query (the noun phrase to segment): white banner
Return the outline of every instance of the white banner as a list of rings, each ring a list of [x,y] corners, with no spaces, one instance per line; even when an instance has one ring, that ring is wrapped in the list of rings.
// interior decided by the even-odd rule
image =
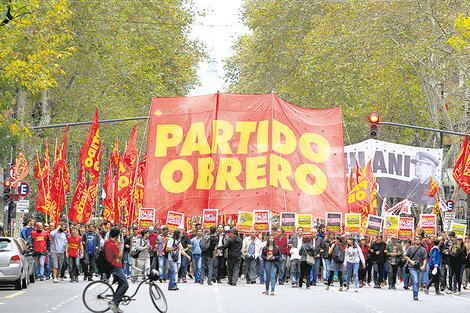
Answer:
[[[363,168],[370,159],[372,159],[373,170],[378,183],[378,192],[381,197],[393,197],[406,198],[414,202],[430,205],[434,205],[436,199],[428,196],[431,175],[440,186],[441,179],[443,150],[417,147],[397,144],[371,139],[349,146],[344,147],[347,172],[348,174],[352,168],[355,169],[356,157],[361,168]]]

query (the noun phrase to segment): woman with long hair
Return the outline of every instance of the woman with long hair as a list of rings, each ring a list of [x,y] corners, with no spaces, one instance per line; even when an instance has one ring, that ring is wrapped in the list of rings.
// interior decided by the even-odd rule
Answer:
[[[337,235],[333,244],[330,245],[328,252],[332,257],[330,268],[330,273],[327,285],[325,289],[329,291],[329,286],[333,284],[334,275],[336,271],[338,276],[338,281],[340,285],[339,291],[343,291],[342,283],[343,283],[344,260],[345,256],[344,247],[341,241],[341,237]]]
[[[464,252],[461,248],[461,246],[457,240],[457,239],[453,238],[450,243],[450,248],[446,251],[449,259],[449,288],[451,289],[448,293],[449,295],[456,292],[459,296],[461,293],[461,288],[462,284],[461,275],[461,270],[463,265],[463,261],[462,256]],[[452,290],[453,286],[453,279],[454,274],[457,282],[458,290]]]
[[[265,263],[263,259],[261,258],[259,258],[258,273],[258,275],[260,279],[260,284],[266,283],[265,282],[266,277],[265,274]],[[261,256],[261,253],[266,245],[267,244],[268,234],[267,232],[262,232],[260,236],[260,240],[259,253]]]
[[[347,272],[346,285],[346,289],[348,291],[351,277],[352,275],[354,278],[355,288],[355,292],[358,292],[358,273],[360,262],[362,263],[364,269],[366,268],[364,255],[360,247],[356,243],[355,239],[352,237],[347,237],[347,245],[345,253],[346,266]]]
[[[266,291],[265,292],[266,295],[274,295],[275,286],[276,280],[276,276],[277,272],[280,267],[280,260],[281,256],[280,251],[276,243],[274,234],[270,234],[266,243],[266,244],[261,253],[261,258],[264,262],[265,280]],[[271,284],[271,289],[269,288]]]
[[[302,242],[303,240],[302,248],[301,246],[300,253],[300,268],[299,287],[302,288],[303,280],[305,277],[306,279],[306,289],[310,289],[310,274],[312,267],[312,265],[307,262],[307,255],[313,257],[314,257],[315,247],[311,244],[312,240],[313,239],[309,236],[304,236]]]

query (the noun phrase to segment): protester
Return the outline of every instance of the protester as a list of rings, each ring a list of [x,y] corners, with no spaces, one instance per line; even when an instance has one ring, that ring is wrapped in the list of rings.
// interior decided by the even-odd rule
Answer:
[[[382,235],[379,234],[376,238],[375,242],[371,245],[369,250],[370,252],[370,258],[372,261],[374,273],[374,288],[381,288],[383,280],[383,276],[385,260],[386,252],[387,254],[386,248],[386,244],[382,240]]]
[[[157,252],[159,267],[159,271],[163,280],[164,280],[165,282],[168,277],[168,271],[169,261],[167,257],[165,256],[167,243],[170,238],[168,235],[169,230],[165,225],[162,229],[162,233],[158,235],[157,239],[158,245]]]
[[[191,246],[192,262],[194,273],[195,283],[199,283],[201,278],[202,262],[202,250],[200,244],[201,241],[203,237],[203,231],[201,228],[197,228],[196,231],[195,235],[191,240]]]
[[[158,236],[155,232],[154,226],[150,226],[148,230],[149,232],[149,238],[148,236],[149,243],[150,249],[149,247],[150,264],[150,268],[152,269],[156,269],[157,267],[157,256],[156,258],[157,240]]]
[[[261,241],[256,237],[256,231],[252,228],[248,237],[247,235],[243,241],[242,252],[245,257],[245,275],[247,284],[252,284],[256,283],[256,264],[259,256],[260,246]]]
[[[311,242],[312,242],[312,238],[308,236],[304,236],[302,240],[302,245],[299,253],[300,255],[300,268],[299,283],[299,287],[302,288],[304,278],[306,278],[306,289],[310,289],[310,273],[313,266],[307,262],[307,258],[310,257],[314,258],[315,253],[315,249]]]
[[[137,242],[136,245],[136,250],[140,252],[137,258],[136,259],[136,267],[142,270],[142,272],[145,276],[145,273],[150,272],[151,268],[150,267],[150,257],[149,253],[150,247],[150,243],[148,238],[150,233],[146,230],[142,230],[141,232],[141,236]]]
[[[388,281],[389,285],[388,289],[396,289],[396,281],[398,269],[401,260],[403,255],[403,249],[402,244],[398,243],[396,235],[392,235],[390,241],[386,245],[386,250],[385,248],[387,260],[388,265],[391,267],[391,271],[389,273],[389,277]]]
[[[341,236],[335,236],[334,241],[330,246],[328,252],[331,257],[332,257],[330,265],[330,272],[328,282],[325,290],[329,290],[329,286],[331,286],[333,282],[335,271],[338,276],[338,281],[340,286],[338,291],[343,291],[343,285],[342,287],[343,279],[344,263],[345,255],[344,248],[341,242]]]
[[[129,266],[129,257],[130,249],[131,245],[130,236],[128,236],[128,231],[126,228],[122,228],[121,231],[122,237],[123,235],[124,244],[123,251],[122,249],[123,256],[121,260],[121,265],[122,263],[123,270],[127,278],[130,274]]]
[[[270,294],[274,296],[276,280],[276,275],[279,268],[279,264],[281,256],[280,251],[276,243],[275,237],[272,233],[268,238],[266,246],[263,249],[261,253],[261,258],[265,261],[264,265],[264,269],[266,274],[265,284],[266,288],[265,294],[268,295]]]
[[[238,279],[242,254],[241,252],[243,243],[241,238],[238,236],[238,232],[235,228],[231,230],[231,238],[222,246],[217,249],[228,249],[227,270],[228,281],[229,285],[236,286]]]
[[[123,311],[119,309],[119,305],[121,302],[123,297],[129,286],[120,261],[124,255],[120,249],[120,244],[119,240],[120,236],[120,231],[117,227],[110,230],[109,239],[104,246],[106,258],[108,262],[112,264],[112,274],[114,275],[114,279],[118,282],[118,287],[114,293],[113,298],[109,303],[109,307],[114,313]]]
[[[363,253],[361,249],[357,244],[353,237],[347,237],[347,245],[345,253],[346,267],[347,272],[346,281],[346,290],[349,290],[349,286],[352,275],[354,278],[355,288],[355,292],[358,292],[359,283],[358,276],[358,272],[360,264],[362,264],[364,269],[366,267],[365,263],[365,259]]]
[[[286,269],[286,265],[288,252],[288,248],[287,246],[288,240],[287,236],[284,235],[284,230],[280,227],[279,226],[275,232],[276,234],[276,246],[279,248],[280,252],[280,257],[278,273],[278,281],[279,285],[284,285]]]
[[[26,243],[31,235],[31,234],[34,229],[34,220],[32,219],[28,219],[25,227],[21,230],[20,236]]]
[[[290,273],[291,277],[292,287],[295,288],[299,286],[300,264],[300,251],[302,247],[303,237],[303,230],[302,226],[297,228],[297,233],[292,236],[288,244],[290,251],[290,255],[291,259],[290,264]]]
[[[441,295],[439,285],[440,269],[442,258],[440,247],[442,244],[442,240],[435,239],[433,243],[433,248],[431,249],[429,266],[430,268],[430,279],[427,284],[425,288],[425,293],[429,295],[429,289],[432,284],[434,284],[435,288],[436,295]]]
[[[190,256],[186,254],[181,244],[181,229],[176,229],[173,233],[172,237],[168,239],[165,249],[165,255],[167,255],[168,261],[170,268],[169,279],[168,290],[174,291],[179,290],[178,285],[177,287],[178,270],[181,263],[181,256],[184,255],[190,260],[192,260]]]
[[[372,266],[370,262],[368,257],[369,253],[369,247],[367,244],[367,239],[366,237],[362,237],[359,244],[364,258],[365,263],[361,262],[358,272],[359,288],[362,288],[365,284],[366,280],[366,276],[367,274],[367,279],[369,284],[370,284],[371,276],[371,268]]]
[[[311,274],[310,276],[311,284],[312,286],[316,286],[318,277],[319,275],[320,266],[322,261],[321,255],[324,251],[324,242],[323,238],[318,235],[318,231],[314,228],[312,230],[312,244],[314,248],[314,260],[315,262],[312,268]]]
[[[464,253],[461,248],[460,244],[459,244],[457,239],[453,238],[450,242],[449,249],[444,252],[448,256],[449,264],[449,287],[451,290],[447,294],[457,293],[459,296],[461,293],[461,287],[462,283],[461,276],[461,271],[463,264],[462,256]],[[457,283],[457,290],[453,283],[454,277]]]
[[[264,261],[262,258],[258,257],[258,261],[257,274],[258,275],[260,280],[260,284],[264,284],[265,282],[265,278]],[[259,247],[258,256],[260,256],[263,249],[266,246],[268,238],[268,233],[266,232],[262,232],[260,236],[260,242]]]
[[[41,280],[44,280],[45,270],[45,264],[46,258],[50,245],[50,240],[49,236],[47,232],[43,230],[43,225],[40,221],[36,225],[37,229],[32,231],[28,241],[28,246],[33,249],[34,253],[33,254],[35,263],[38,271],[36,276]]]
[[[425,249],[421,245],[421,238],[418,236],[416,236],[414,242],[414,246],[410,246],[407,250],[406,254],[406,258],[409,263],[410,273],[412,281],[413,287],[413,299],[418,300],[419,285],[422,278],[422,275],[424,271],[427,260],[427,253]]]
[[[182,282],[185,283],[187,282],[186,278],[187,276],[189,264],[188,259],[183,253],[181,256],[181,265],[178,274],[178,282]],[[183,249],[187,254],[190,250],[191,246],[191,241],[189,237],[185,231],[181,229],[181,242]]]
[[[82,236],[82,240],[84,247],[85,252],[84,261],[84,279],[89,281],[93,281],[93,275],[95,271],[95,267],[96,255],[99,249],[100,241],[99,235],[95,232],[95,228],[93,224],[89,224],[88,227],[88,231]]]
[[[217,283],[221,283],[221,279],[223,279],[227,272],[226,265],[227,260],[228,256],[228,250],[225,250],[221,249],[227,242],[229,239],[226,233],[225,234],[224,226],[222,225],[218,225],[217,230],[217,237],[218,241],[217,246],[217,251],[216,264],[213,266],[216,270],[215,278],[216,276]]]
[[[61,269],[64,264],[65,259],[64,258],[64,254],[66,250],[67,241],[67,237],[65,233],[65,224],[59,224],[57,228],[50,233],[52,241],[51,242],[50,252],[51,258],[52,269],[53,277],[53,282],[58,284]]]
[[[331,231],[328,233],[328,237],[324,240],[323,250],[324,250],[322,254],[321,255],[323,262],[323,278],[324,284],[328,284],[330,270],[331,260],[331,255],[329,254],[329,250],[330,246],[334,243],[335,232]]]
[[[66,249],[68,265],[70,280],[70,282],[78,282],[79,271],[80,265],[80,256],[84,254],[83,248],[82,239],[78,232],[78,229],[75,227],[71,227],[71,236],[67,237],[67,245]]]
[[[410,266],[408,260],[407,262],[406,255],[407,251],[411,245],[411,240],[407,239],[406,238],[403,242],[403,253],[404,257],[403,259],[404,263],[403,268],[403,275],[404,289],[407,290],[409,289],[410,270]]]
[[[205,235],[209,240],[209,244],[207,249],[202,249],[202,266],[200,283],[203,284],[206,276],[207,278],[208,285],[212,285],[213,275],[213,267],[215,251],[218,242],[218,238],[216,234],[216,226],[211,226],[209,233],[209,235]]]

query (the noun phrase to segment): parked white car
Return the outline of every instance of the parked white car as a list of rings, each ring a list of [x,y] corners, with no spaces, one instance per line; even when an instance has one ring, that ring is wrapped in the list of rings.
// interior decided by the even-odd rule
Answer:
[[[31,252],[27,248],[25,243],[22,239],[18,239],[10,237],[0,237],[0,284],[14,284],[16,290],[20,290],[27,287],[30,283],[34,283],[36,268]]]

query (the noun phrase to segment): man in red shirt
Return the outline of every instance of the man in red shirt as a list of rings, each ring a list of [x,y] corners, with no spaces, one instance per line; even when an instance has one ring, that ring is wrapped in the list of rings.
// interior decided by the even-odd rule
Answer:
[[[78,282],[79,268],[80,260],[80,256],[83,255],[83,250],[82,239],[78,231],[78,227],[71,227],[71,235],[67,239],[67,243],[66,252],[67,256],[69,273],[70,277],[70,282]]]
[[[115,292],[112,301],[109,302],[109,308],[115,313],[119,313],[124,312],[118,307],[129,286],[121,264],[121,260],[124,254],[120,250],[120,243],[119,241],[120,231],[117,227],[110,230],[110,239],[106,242],[104,246],[107,261],[112,264],[112,273],[115,279],[118,283],[118,287]]]
[[[50,238],[48,232],[45,231],[42,223],[38,222],[36,225],[36,230],[33,230],[28,240],[28,246],[33,249],[34,253],[34,258],[38,271],[37,275],[41,281],[44,279],[45,269],[45,264],[46,258],[50,245]]]
[[[285,274],[286,266],[287,255],[288,253],[287,238],[284,234],[284,230],[280,227],[276,229],[276,239],[275,237],[276,244],[279,248],[281,255],[279,273],[278,279],[279,285],[283,285],[285,280],[286,280]]]
[[[149,252],[150,258],[150,263],[151,269],[156,269],[157,265],[156,263],[157,258],[156,257],[157,239],[158,235],[156,234],[153,226],[150,226],[148,230],[149,230],[149,235],[148,239],[150,244]]]

